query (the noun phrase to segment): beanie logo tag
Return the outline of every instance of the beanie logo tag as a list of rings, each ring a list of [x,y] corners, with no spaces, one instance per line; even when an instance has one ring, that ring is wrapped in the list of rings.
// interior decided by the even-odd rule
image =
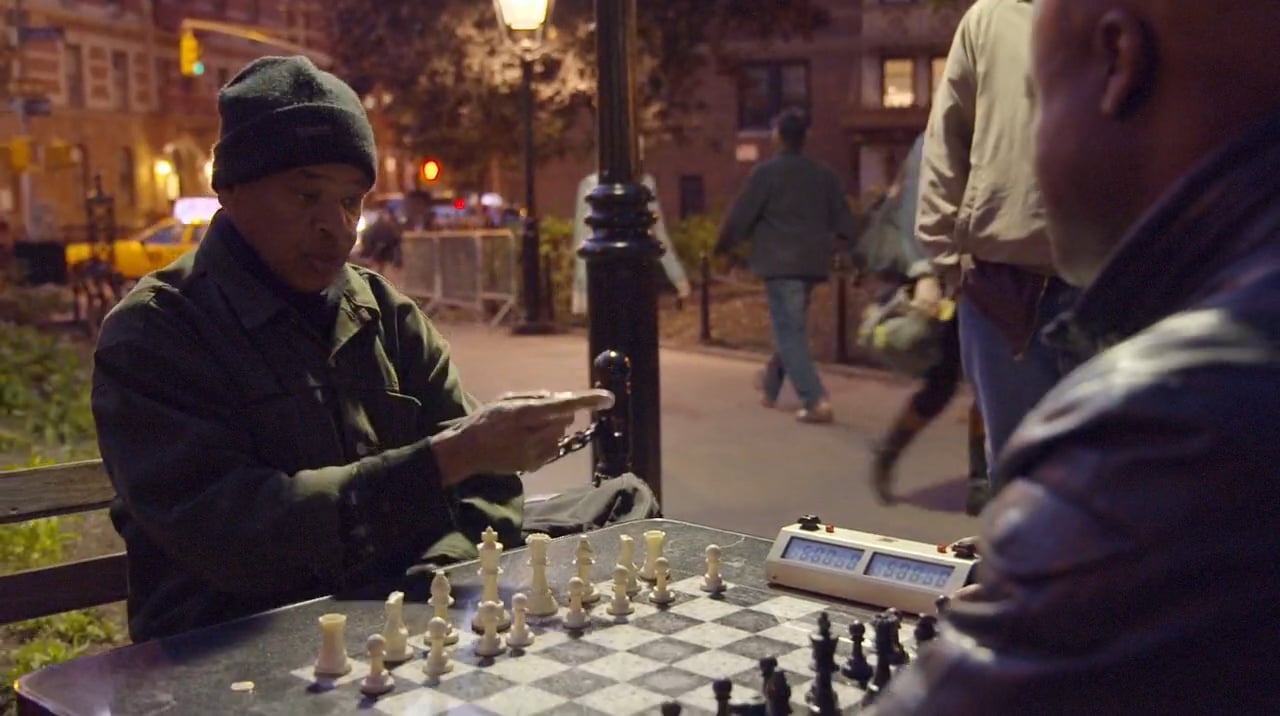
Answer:
[[[299,127],[295,129],[296,135],[302,138],[308,138],[333,134],[333,127],[326,125],[318,125],[316,126]]]

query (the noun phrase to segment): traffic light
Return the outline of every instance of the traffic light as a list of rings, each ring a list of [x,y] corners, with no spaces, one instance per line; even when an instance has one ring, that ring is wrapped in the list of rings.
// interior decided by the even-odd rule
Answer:
[[[11,171],[16,174],[20,174],[30,171],[33,158],[32,154],[33,146],[32,137],[27,135],[13,136],[6,146],[8,165]]]
[[[437,182],[441,176],[442,168],[439,162],[433,159],[428,159],[423,161],[420,167],[420,176],[423,182],[429,184]]]
[[[186,77],[196,77],[204,74],[204,65],[201,59],[201,48],[198,40],[193,31],[188,30],[183,32],[180,38],[180,73]]]

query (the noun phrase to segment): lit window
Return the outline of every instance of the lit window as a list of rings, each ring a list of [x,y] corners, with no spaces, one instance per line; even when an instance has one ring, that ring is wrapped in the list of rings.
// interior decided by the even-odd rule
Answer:
[[[882,85],[883,91],[882,106],[888,108],[903,108],[915,106],[914,77],[914,62],[910,59],[895,58],[882,60]]]

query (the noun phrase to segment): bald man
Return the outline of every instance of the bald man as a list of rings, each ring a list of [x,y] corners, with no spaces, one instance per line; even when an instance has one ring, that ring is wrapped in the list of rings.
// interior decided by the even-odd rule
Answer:
[[[979,588],[949,611],[949,632],[902,672],[878,701],[875,714],[1252,714],[1280,712],[1280,611],[1275,604],[1280,593],[1280,91],[1280,3],[1269,0],[1037,0],[1034,28],[1035,75],[1040,106],[1037,170],[1050,217],[1055,264],[1085,292],[1075,310],[1051,333],[1086,362],[1055,388],[1018,428],[998,469],[1010,482],[985,513]]]

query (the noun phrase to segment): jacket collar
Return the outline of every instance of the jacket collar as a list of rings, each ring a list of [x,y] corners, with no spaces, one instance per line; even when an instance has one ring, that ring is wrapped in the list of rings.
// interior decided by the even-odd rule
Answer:
[[[1201,298],[1216,285],[1215,278],[1243,253],[1272,237],[1280,218],[1274,210],[1280,200],[1280,143],[1280,114],[1274,115],[1211,156],[1178,182],[1131,230],[1096,280],[1085,290],[1075,308],[1046,330],[1047,339],[1076,353],[1093,354],[1121,341]]]
[[[230,244],[234,239],[229,235],[238,231],[228,217],[221,212],[214,216],[195,257],[194,272],[207,274],[220,285],[232,308],[246,328],[254,329],[266,324],[291,307],[279,293],[263,283],[237,255]],[[380,313],[378,304],[365,278],[352,264],[347,264],[334,285],[335,290],[341,283],[341,296],[334,338],[340,343],[350,337],[361,325],[376,318]]]

